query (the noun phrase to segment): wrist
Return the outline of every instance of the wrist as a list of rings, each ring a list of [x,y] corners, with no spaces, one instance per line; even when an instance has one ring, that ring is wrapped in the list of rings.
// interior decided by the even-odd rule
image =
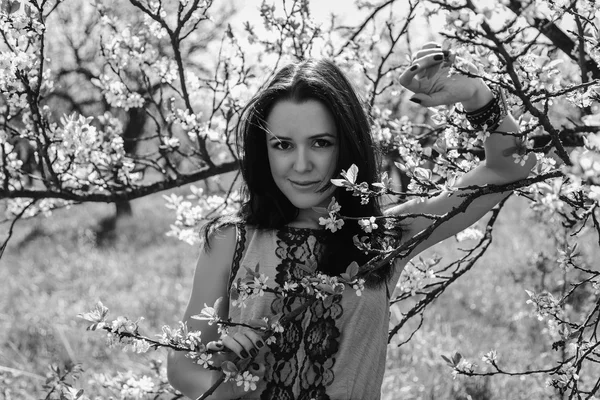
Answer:
[[[478,79],[478,86],[473,96],[467,100],[461,102],[465,111],[470,112],[480,109],[488,104],[494,97],[494,95],[490,88],[482,81]]]
[[[472,128],[478,131],[482,130],[489,132],[496,131],[502,123],[508,112],[502,89],[497,87],[491,89],[486,86],[488,90],[473,96],[473,102],[467,106],[476,107],[474,110],[470,111],[466,108],[465,116]],[[488,100],[488,94],[492,98],[482,106],[480,102]]]

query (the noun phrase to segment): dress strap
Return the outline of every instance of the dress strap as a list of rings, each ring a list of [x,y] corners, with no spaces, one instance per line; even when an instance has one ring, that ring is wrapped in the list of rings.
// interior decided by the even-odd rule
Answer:
[[[228,296],[229,296],[232,285],[236,275],[239,269],[241,261],[245,247],[246,237],[246,229],[244,224],[235,224],[236,232],[236,244],[232,263],[230,273],[227,289]]]

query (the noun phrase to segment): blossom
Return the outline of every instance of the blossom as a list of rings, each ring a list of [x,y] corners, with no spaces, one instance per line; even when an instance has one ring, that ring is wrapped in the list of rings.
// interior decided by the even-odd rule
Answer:
[[[555,315],[561,312],[559,302],[551,293],[547,292],[543,292],[539,294],[535,294],[533,291],[526,290],[526,292],[530,298],[530,299],[526,301],[526,304],[531,304],[535,307],[535,311],[540,321],[544,319],[547,315]]]
[[[465,229],[457,234],[456,235],[456,240],[460,242],[466,240],[479,240],[483,238],[484,237],[484,233],[480,230],[476,228],[472,227],[470,227]]]
[[[211,360],[212,356],[212,354],[205,353],[201,353],[196,361],[197,364],[201,365],[206,368],[213,365],[213,361]]]
[[[264,295],[264,291],[267,287],[266,282],[269,278],[263,274],[262,273],[259,277],[255,277],[253,282],[254,286],[254,294],[259,296],[263,296]]]
[[[529,153],[525,154],[513,153],[512,156],[514,160],[514,163],[519,164],[523,167],[526,163],[529,157]]]
[[[566,243],[564,250],[558,250],[559,255],[558,262],[560,267],[564,270],[569,270],[574,264],[575,259],[579,257],[579,254],[577,250],[577,243],[573,244],[575,245],[570,246]]]
[[[129,333],[135,333],[138,328],[138,322],[134,322],[123,316],[119,316],[116,320],[112,321],[111,326],[111,330],[116,333],[120,333],[124,332]]]
[[[204,307],[199,315],[195,315],[190,318],[200,320],[207,320],[209,325],[220,322],[220,318],[218,315],[217,311],[219,303],[222,301],[222,298],[218,298],[213,307],[209,307],[205,302]]]
[[[373,217],[373,216],[367,219],[362,219],[358,221],[358,223],[363,230],[367,233],[370,233],[378,228],[378,225],[375,223],[376,219],[377,218]]]
[[[107,307],[105,307],[101,301],[98,301],[95,306],[95,307],[91,312],[79,314],[78,317],[94,323],[86,329],[90,330],[94,330],[103,328],[106,324],[105,319],[109,311]]]
[[[127,351],[130,350],[135,353],[141,354],[142,353],[146,353],[150,348],[150,343],[143,339],[132,339],[131,342],[124,346],[123,351]]]
[[[365,281],[363,278],[359,278],[356,283],[352,285],[352,288],[356,291],[356,295],[360,297],[361,296],[363,291],[364,291],[364,285]]]
[[[277,321],[271,325],[271,329],[276,333],[282,333],[284,332],[284,328],[283,327],[279,321]]]
[[[341,207],[337,202],[334,196],[332,198],[327,208],[328,213],[331,214],[336,214],[340,212],[341,211]]]
[[[321,225],[325,225],[325,228],[331,231],[331,232],[335,232],[340,229],[341,229],[344,224],[344,220],[340,219],[337,219],[335,215],[330,214],[328,218],[319,217],[319,224]]]
[[[287,292],[292,292],[296,291],[298,287],[298,283],[294,282],[291,283],[286,281],[285,283],[284,281],[283,292],[283,296],[287,296]]]
[[[600,186],[592,185],[590,187],[590,191],[588,195],[588,197],[589,199],[594,201],[600,203]]]
[[[460,372],[463,372],[472,373],[477,365],[468,361],[468,360],[462,358],[454,368],[453,372],[452,373],[453,378],[455,379]]]
[[[240,375],[237,375],[235,379],[238,387],[244,385],[244,391],[255,390],[257,389],[256,383],[259,379],[259,377],[251,374],[247,371]]]
[[[495,364],[497,361],[497,354],[496,350],[491,350],[482,357],[482,361],[483,361],[489,364]]]

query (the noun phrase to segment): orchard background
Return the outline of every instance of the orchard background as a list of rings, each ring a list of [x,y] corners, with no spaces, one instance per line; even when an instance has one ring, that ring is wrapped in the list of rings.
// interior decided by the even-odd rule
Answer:
[[[479,65],[483,79],[506,90],[508,104],[521,125],[521,143],[514,151],[515,163],[532,156],[539,161],[528,179],[510,185],[516,192],[479,223],[422,255],[407,267],[394,294],[387,369],[383,390],[385,399],[594,399],[600,397],[600,347],[597,334],[600,321],[600,141],[598,113],[600,62],[598,6],[593,1],[463,0],[402,0],[342,2],[277,1],[273,2],[181,1],[22,0],[0,2],[0,204],[4,216],[0,224],[0,397],[8,399],[68,398],[178,398],[165,380],[165,351],[128,346],[141,354],[121,351],[120,332],[106,334],[86,332],[87,323],[76,315],[88,312],[99,299],[111,310],[106,321],[130,321],[147,337],[165,337],[181,316],[189,293],[198,246],[197,229],[208,217],[235,210],[239,200],[233,131],[240,108],[279,66],[309,57],[329,57],[344,69],[357,85],[373,120],[373,133],[383,152],[383,168],[393,180],[368,189],[353,181],[350,186],[358,195],[397,201],[453,189],[455,178],[479,163],[485,133],[470,131],[458,109],[422,109],[407,100],[411,96],[395,80],[422,44],[435,39],[459,56],[455,73],[464,73],[460,59]],[[477,194],[502,188],[484,186]]]

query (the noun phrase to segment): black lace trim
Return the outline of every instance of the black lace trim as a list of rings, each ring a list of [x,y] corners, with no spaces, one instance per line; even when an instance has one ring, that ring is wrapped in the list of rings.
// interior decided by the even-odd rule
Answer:
[[[270,350],[265,359],[267,366],[265,377],[267,385],[261,395],[261,399],[298,399],[307,400],[311,399],[328,400],[326,388],[331,385],[334,379],[333,367],[336,361],[335,356],[339,348],[340,331],[335,322],[344,314],[341,304],[342,295],[334,296],[331,305],[326,306],[322,300],[315,301],[306,311],[284,324],[284,331],[275,336],[276,341],[270,345]],[[282,262],[277,266],[275,281],[281,286],[292,278],[301,278],[307,273],[300,267],[313,259],[318,260],[323,250],[321,236],[326,234],[325,231],[303,228],[285,227],[277,232],[275,253]],[[271,305],[271,310],[274,314],[287,313],[304,303],[305,299],[299,298],[276,298]]]

